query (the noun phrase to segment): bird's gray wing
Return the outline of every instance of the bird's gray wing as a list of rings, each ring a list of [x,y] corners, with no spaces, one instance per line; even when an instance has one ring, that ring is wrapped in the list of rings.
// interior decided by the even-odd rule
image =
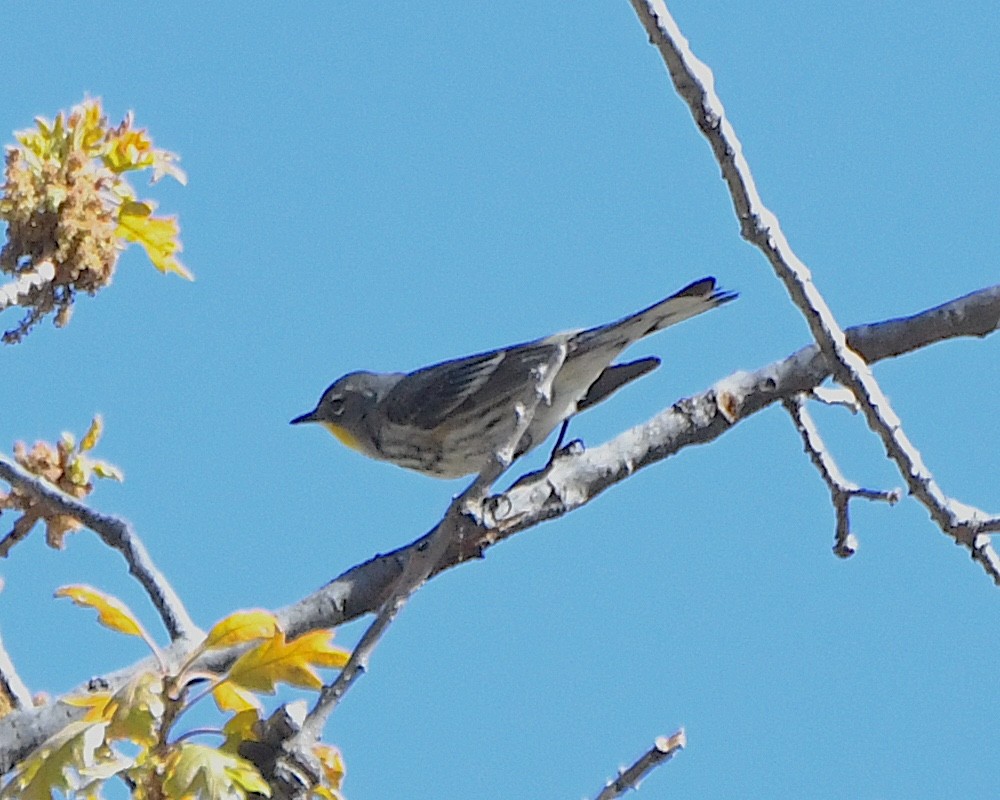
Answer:
[[[381,405],[388,419],[395,424],[412,425],[429,430],[437,426],[450,413],[487,382],[504,358],[504,351],[492,351],[486,353],[439,363],[410,373],[401,379],[385,398]]]
[[[427,430],[432,430],[445,421],[455,411],[478,392],[482,392],[481,403],[484,410],[502,403],[514,403],[526,387],[526,382],[533,379],[533,370],[552,358],[557,346],[542,340],[535,342],[448,361],[421,369],[406,375],[386,396],[381,405],[388,419],[395,424],[412,425]]]

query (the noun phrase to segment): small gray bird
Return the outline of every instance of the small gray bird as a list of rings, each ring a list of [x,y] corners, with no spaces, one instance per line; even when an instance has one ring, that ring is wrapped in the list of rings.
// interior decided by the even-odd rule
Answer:
[[[315,409],[292,420],[291,424],[314,422],[322,424],[345,445],[368,456],[437,477],[452,478],[481,472],[492,460],[497,451],[509,445],[518,424],[518,406],[524,403],[533,385],[540,384],[540,370],[557,361],[559,348],[565,345],[566,353],[551,383],[549,398],[540,401],[514,452],[515,459],[543,442],[561,424],[560,441],[571,416],[604,400],[622,386],[657,368],[661,360],[653,356],[626,363],[611,364],[619,354],[639,339],[735,299],[737,294],[716,289],[715,279],[707,276],[648,308],[617,321],[594,328],[559,333],[538,340],[431,365],[409,373],[351,372],[328,386]]]

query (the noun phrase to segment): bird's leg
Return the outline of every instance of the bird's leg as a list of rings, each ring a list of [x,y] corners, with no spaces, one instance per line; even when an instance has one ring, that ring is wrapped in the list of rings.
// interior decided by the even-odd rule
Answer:
[[[570,418],[566,418],[561,425],[558,436],[547,463],[545,467],[546,470],[550,468],[554,462],[562,446],[568,429]]]
[[[568,416],[562,423],[550,459],[550,463],[554,459],[556,454],[560,449],[568,429],[570,419]]]

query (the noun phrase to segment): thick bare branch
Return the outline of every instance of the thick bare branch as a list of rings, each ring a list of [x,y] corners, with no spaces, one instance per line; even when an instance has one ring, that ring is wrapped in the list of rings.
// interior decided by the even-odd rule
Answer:
[[[548,469],[522,477],[508,490],[485,500],[482,507],[483,521],[478,523],[467,514],[460,516],[455,539],[436,568],[438,572],[479,557],[493,544],[577,508],[638,470],[664,459],[686,447],[708,443],[730,430],[734,425],[774,403],[814,389],[830,376],[830,367],[815,344],[756,371],[734,374],[698,395],[678,402],[651,420],[596,448],[571,448],[559,455]],[[966,336],[984,337],[1000,327],[1000,286],[994,286],[912,316],[852,328],[847,331],[849,345],[871,363],[904,354],[947,339]],[[333,627],[378,610],[387,601],[412,551],[426,546],[429,533],[409,545],[357,565],[305,599],[276,612],[290,638],[318,627]],[[34,747],[81,712],[56,703],[44,709],[29,709],[0,718],[0,773],[7,770]],[[222,671],[231,664],[237,653],[214,651],[199,662],[199,669]],[[131,667],[104,678],[108,685],[116,687],[141,665]],[[719,409],[720,402],[727,407],[725,416]],[[168,657],[181,658],[171,648]]]
[[[123,554],[130,572],[144,588],[161,617],[172,640],[200,637],[201,633],[190,617],[184,605],[163,574],[157,569],[148,552],[129,522],[119,517],[98,512],[23,468],[15,461],[0,454],[0,479],[37,498],[56,511],[74,517],[97,534],[109,546]]]
[[[482,525],[463,517],[462,547],[448,550],[439,570],[482,556],[488,547],[515,534],[578,508],[641,468],[674,455],[683,448],[713,441],[740,421],[778,401],[811,391],[830,377],[831,369],[815,343],[756,371],[733,374],[702,393],[680,401],[648,421],[599,446],[562,453],[547,470],[524,476],[505,492],[487,499]],[[982,337],[1000,328],[1000,285],[956,299],[913,316],[853,327],[846,332],[851,347],[872,363],[958,336]],[[426,536],[409,545],[352,568],[318,592],[278,612],[289,631],[300,632],[319,625],[332,626],[378,609],[399,574],[408,549],[423,546]]]

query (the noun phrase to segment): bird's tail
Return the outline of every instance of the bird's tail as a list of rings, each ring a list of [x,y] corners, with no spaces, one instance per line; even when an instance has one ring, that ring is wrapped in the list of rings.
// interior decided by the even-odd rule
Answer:
[[[706,277],[685,287],[669,297],[643,310],[628,316],[615,325],[629,326],[641,322],[650,325],[638,338],[663,329],[734,300],[738,293],[717,289],[715,277]]]
[[[736,293],[718,289],[714,277],[707,277],[690,284],[674,294],[649,307],[611,323],[579,333],[575,340],[579,348],[601,347],[615,341],[623,348],[648,335],[703,313],[731,301],[737,297]]]

